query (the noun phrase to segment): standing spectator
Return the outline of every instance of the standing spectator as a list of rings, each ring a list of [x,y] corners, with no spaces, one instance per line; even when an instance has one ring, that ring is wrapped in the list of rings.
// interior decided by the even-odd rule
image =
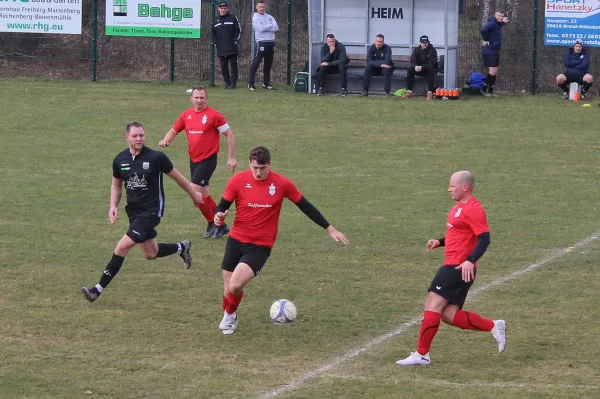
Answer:
[[[318,81],[318,90],[317,95],[322,96],[324,91],[325,82],[327,74],[332,74],[339,73],[341,80],[341,89],[337,96],[347,96],[347,66],[349,62],[344,45],[335,39],[334,34],[327,34],[326,41],[321,50],[320,55],[321,62],[319,67],[316,72]]]
[[[256,90],[254,83],[257,70],[264,57],[263,72],[263,89],[276,90],[271,84],[270,77],[271,69],[274,55],[275,45],[275,32],[279,30],[277,23],[273,16],[265,12],[265,4],[263,0],[256,3],[256,12],[253,14],[252,23],[255,35],[256,47],[256,54],[253,60],[250,68],[248,88],[252,91]]]
[[[503,9],[496,9],[494,16],[489,17],[488,21],[480,30],[482,40],[481,45],[483,63],[484,67],[488,69],[484,86],[481,90],[482,94],[487,97],[498,97],[494,92],[494,86],[496,81],[496,77],[499,65],[500,51],[502,43],[502,28],[509,20],[505,17]]]
[[[401,97],[406,98],[412,97],[412,92],[414,85],[415,75],[420,76],[427,77],[428,81],[427,94],[427,100],[431,100],[433,97],[433,91],[435,83],[435,78],[438,71],[438,61],[437,52],[433,45],[431,44],[427,35],[422,35],[420,38],[420,46],[415,48],[411,56],[411,65],[408,70],[407,74],[407,93]]]
[[[370,84],[370,80],[373,75],[378,76],[384,75],[384,86],[385,96],[389,98],[391,87],[391,78],[394,70],[394,66],[392,60],[392,48],[384,43],[384,35],[378,34],[376,37],[375,43],[369,47],[367,54],[367,65],[364,72],[363,81],[363,92],[361,96],[366,97],[368,94]]]
[[[220,62],[222,75],[225,83],[225,89],[235,89],[238,78],[238,70],[237,57],[239,52],[237,45],[240,39],[242,31],[240,23],[237,17],[228,12],[228,6],[227,2],[220,2],[218,5],[219,14],[212,29],[212,35]],[[231,76],[229,69],[229,64],[231,64]]]
[[[585,99],[586,94],[593,82],[593,76],[588,73],[589,65],[590,62],[589,55],[583,47],[583,41],[580,39],[576,39],[574,46],[564,55],[564,63],[566,70],[564,74],[559,74],[556,78],[557,85],[564,91],[563,97],[565,100],[569,98],[569,84],[575,82],[582,85],[581,94],[581,99]]]

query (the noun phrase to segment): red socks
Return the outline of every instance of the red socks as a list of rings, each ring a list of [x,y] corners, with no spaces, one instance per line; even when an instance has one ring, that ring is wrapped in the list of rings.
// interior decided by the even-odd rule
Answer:
[[[228,300],[227,296],[224,295],[222,298],[223,309],[226,310],[228,305]]]
[[[420,330],[419,335],[417,346],[417,352],[422,355],[428,354],[433,340],[438,330],[440,324],[441,318],[441,314],[435,312],[429,311],[425,311]]]
[[[208,223],[212,223],[214,220],[214,212],[216,208],[216,204],[210,195],[203,198],[204,202],[203,204],[195,204],[202,213]]]
[[[225,311],[229,314],[230,314],[234,313],[237,309],[241,301],[244,294],[243,291],[238,294],[234,294],[230,292],[228,294],[227,299],[227,303],[228,301]]]
[[[479,331],[491,331],[494,326],[494,321],[489,319],[484,318],[479,315],[475,313],[461,310],[457,310],[452,325],[463,329]]]

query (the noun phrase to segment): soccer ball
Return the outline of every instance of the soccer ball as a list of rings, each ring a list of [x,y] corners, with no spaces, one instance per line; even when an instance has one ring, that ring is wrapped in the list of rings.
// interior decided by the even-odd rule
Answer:
[[[285,299],[281,299],[272,303],[270,310],[270,316],[273,322],[277,324],[286,324],[291,323],[295,320],[297,315],[297,311],[295,305],[290,301]]]

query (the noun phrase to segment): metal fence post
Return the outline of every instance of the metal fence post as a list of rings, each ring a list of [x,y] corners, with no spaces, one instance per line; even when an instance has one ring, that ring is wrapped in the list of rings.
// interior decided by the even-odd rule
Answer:
[[[211,33],[210,38],[210,58],[209,63],[210,65],[209,84],[211,87],[215,85],[215,45]],[[215,22],[215,16],[216,10],[215,3],[213,0],[211,3],[211,26],[213,26]]]
[[[170,43],[170,80],[172,83],[175,79],[175,38],[171,38]]]
[[[93,7],[93,13],[92,36],[92,52],[91,56],[92,66],[92,81],[97,81],[97,43],[98,31],[97,33],[98,27],[98,0],[94,0]]]
[[[256,52],[255,45],[256,45],[255,34],[253,27],[252,28],[251,33],[252,38],[251,43],[251,54],[250,58],[251,60],[256,56]],[[252,20],[255,8],[255,0],[251,0],[252,8],[250,18],[252,22]]]
[[[538,20],[538,0],[534,0],[533,9],[533,37],[532,60],[532,77],[531,94],[534,95],[536,94],[536,88],[537,84],[536,79],[537,72],[536,68],[537,62],[537,42]]]
[[[292,0],[288,0],[287,26],[287,84],[289,85],[291,84],[292,66]]]

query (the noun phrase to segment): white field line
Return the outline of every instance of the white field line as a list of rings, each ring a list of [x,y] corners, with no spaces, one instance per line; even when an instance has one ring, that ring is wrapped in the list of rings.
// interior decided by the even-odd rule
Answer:
[[[393,337],[401,335],[408,329],[420,323],[422,316],[419,314],[403,324],[399,328],[375,338],[358,348],[352,350],[343,355],[336,358],[331,361],[311,370],[306,371],[294,380],[262,395],[261,398],[267,399],[278,397],[295,390],[302,386],[305,382],[311,379],[322,375],[344,363],[358,356],[364,352],[384,342]],[[563,250],[555,251],[545,258],[537,262],[524,267],[516,271],[470,291],[469,297],[488,290],[493,287],[515,279],[524,274],[530,272],[546,265],[560,258],[573,250],[584,247],[600,237],[600,232],[596,232],[590,236]]]

